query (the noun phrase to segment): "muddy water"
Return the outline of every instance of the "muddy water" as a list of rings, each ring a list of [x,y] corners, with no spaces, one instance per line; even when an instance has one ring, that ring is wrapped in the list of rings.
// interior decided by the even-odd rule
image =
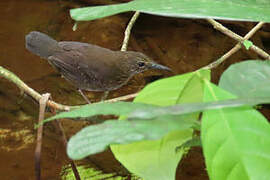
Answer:
[[[80,23],[77,31],[73,33],[72,28],[74,23],[69,16],[69,9],[82,6],[83,5],[74,2],[61,0],[11,0],[0,2],[0,9],[1,15],[0,22],[1,26],[0,33],[0,65],[12,71],[30,86],[41,93],[50,92],[55,101],[65,104],[80,104],[85,103],[73,86],[61,78],[47,62],[27,52],[24,47],[24,38],[27,33],[34,30],[43,31],[58,40],[74,40],[92,43],[115,50],[120,49],[124,30],[130,14],[123,14],[90,22]],[[129,49],[144,52],[158,62],[171,67],[176,75],[198,69],[216,59],[233,47],[234,41],[215,31],[205,21],[175,19],[142,15],[134,27],[130,42]],[[33,127],[38,117],[38,104],[30,98],[21,94],[15,86],[4,79],[0,79],[0,179],[34,179],[34,154],[36,131]],[[45,127],[42,154],[42,179],[60,179],[59,175],[62,166],[67,165],[68,161],[58,131],[52,123]],[[202,154],[200,149],[195,149],[183,162],[179,167],[177,177],[184,179],[208,179],[204,168]],[[113,158],[109,151],[92,157],[87,162],[106,172],[127,172]],[[140,75],[131,80],[128,85],[110,94],[111,98],[135,92],[142,88],[148,82]],[[240,51],[212,73],[215,82],[226,67],[240,59],[257,58],[255,54],[244,51]],[[86,123],[77,123],[70,121],[64,121],[64,127],[69,137],[77,131]],[[242,35],[247,32],[246,26],[228,23],[226,24]],[[96,101],[100,98],[101,94],[88,93],[89,98]],[[257,44],[262,45],[259,35],[254,37]]]

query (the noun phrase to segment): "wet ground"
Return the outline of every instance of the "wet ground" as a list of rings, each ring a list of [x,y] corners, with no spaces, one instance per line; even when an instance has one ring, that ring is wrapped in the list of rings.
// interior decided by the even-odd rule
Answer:
[[[127,13],[89,22],[79,23],[78,30],[73,33],[72,28],[74,23],[69,16],[69,9],[84,6],[80,1],[48,0],[11,0],[0,2],[0,9],[2,16],[0,20],[1,27],[0,32],[0,65],[13,72],[31,87],[40,93],[50,92],[54,100],[60,103],[72,105],[85,103],[73,86],[67,82],[45,61],[27,51],[24,46],[24,38],[27,33],[34,30],[46,33],[58,40],[71,40],[91,43],[115,50],[120,50],[126,24],[132,14]],[[195,70],[215,60],[232,48],[235,42],[214,29],[203,20],[177,19],[145,15],[141,15],[132,31],[129,48],[131,50],[143,52],[158,62],[172,68],[176,75]],[[34,153],[36,134],[34,127],[38,117],[38,104],[30,98],[21,94],[18,88],[1,77],[0,85],[0,180],[34,179]],[[45,126],[42,154],[42,173],[43,179],[58,179],[62,166],[69,164],[60,137],[52,123]],[[208,179],[205,170],[201,149],[196,148],[187,156],[179,166],[177,174],[178,179]],[[87,162],[106,172],[119,172],[123,175],[128,173],[113,157],[109,151],[89,158]],[[213,71],[212,78],[216,83],[220,75],[229,65],[241,60],[258,58],[256,54],[241,49],[223,64]],[[144,78],[140,75],[131,80],[126,86],[109,94],[111,98],[137,92],[152,78]],[[269,51],[269,27],[265,26],[263,31],[256,34],[252,40],[255,44]],[[253,23],[240,23],[224,22],[226,26],[243,36],[252,27]],[[85,122],[77,123],[70,121],[64,121],[64,127],[69,137],[84,126]],[[88,93],[89,98],[97,102],[100,98],[102,93]],[[88,1],[98,4],[107,2],[103,1]],[[264,110],[264,114],[269,114],[269,110]]]

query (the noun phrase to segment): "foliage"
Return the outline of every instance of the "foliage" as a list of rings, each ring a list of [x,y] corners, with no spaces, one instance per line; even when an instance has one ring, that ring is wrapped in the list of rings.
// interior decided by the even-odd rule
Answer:
[[[246,40],[244,40],[243,44],[248,51],[249,49],[253,44],[252,41]]]
[[[184,153],[188,153],[188,148],[197,145],[202,145],[207,171],[210,179],[219,180],[228,179],[232,180],[245,179],[267,179],[270,175],[270,127],[269,123],[262,114],[253,108],[254,104],[270,104],[270,65],[269,61],[251,60],[232,65],[222,75],[218,87],[210,82],[210,71],[203,70],[180,75],[157,81],[145,87],[138,95],[133,102],[101,103],[83,106],[79,109],[59,114],[46,120],[46,122],[54,119],[65,118],[84,118],[102,114],[107,115],[111,114],[120,116],[119,120],[109,120],[103,123],[86,127],[71,138],[69,142],[67,151],[70,158],[79,159],[102,151],[109,146],[117,159],[131,172],[147,180],[152,179],[174,179],[177,166]],[[225,1],[215,0],[191,0],[187,1],[171,0],[135,0],[131,2],[116,5],[81,8],[70,10],[71,17],[77,21],[85,21],[100,18],[127,11],[140,11],[146,13],[165,16],[193,18],[210,18],[236,20],[246,20],[270,22],[269,0],[229,0]],[[243,42],[247,50],[253,43],[247,40]],[[200,130],[200,137],[194,136],[194,130]],[[201,122],[199,117],[202,111]]]
[[[265,179],[270,176],[269,167],[270,169],[270,127],[269,123],[262,114],[250,107],[241,107],[237,108],[231,108],[208,111],[203,111],[201,133],[202,145],[208,173],[211,179]],[[208,83],[209,85],[205,91],[204,101],[216,101],[226,99],[235,98],[235,96],[217,87],[212,84]],[[240,77],[234,76],[235,79]]]
[[[205,0],[190,0],[186,1],[182,0],[135,0],[128,3],[113,5],[105,6],[89,7],[73,9],[69,12],[72,18],[77,21],[86,21],[101,18],[119,13],[130,11],[139,11],[145,13],[157,15],[174,17],[195,18],[211,18],[229,20],[261,21],[270,22],[270,10],[269,12],[270,5],[269,0]]]
[[[183,155],[186,151],[182,149],[176,152],[176,148],[180,146],[188,140],[192,138],[192,134],[193,130],[187,126],[185,127],[181,125],[183,121],[191,123],[195,121],[199,118],[199,113],[193,113],[188,115],[178,115],[178,121],[176,121],[178,130],[170,132],[166,136],[155,141],[145,141],[124,145],[115,145],[111,146],[111,149],[117,159],[129,169],[129,171],[146,179],[174,179],[177,166]],[[199,72],[193,72],[157,81],[145,87],[133,101],[137,103],[140,102],[162,106],[166,106],[184,103],[201,102],[203,95],[203,78],[210,79],[210,71],[201,71]],[[137,115],[142,113],[132,113],[130,115]],[[152,133],[152,127],[147,130]],[[163,118],[166,122],[167,119]],[[152,112],[152,110],[147,112]]]
[[[112,103],[102,103],[87,105],[73,111],[61,113],[49,119],[62,118],[88,117],[100,114],[107,114],[122,115],[121,120],[111,120],[100,124],[87,127],[83,129],[70,139],[68,146],[68,155],[73,159],[80,159],[104,150],[110,144],[115,157],[127,168],[133,173],[147,179],[174,179],[176,167],[187,147],[186,143],[192,139],[192,129],[201,130],[202,147],[206,161],[207,171],[211,179],[246,179],[262,179],[270,176],[269,170],[270,166],[270,126],[266,119],[251,106],[263,103],[270,103],[270,93],[263,91],[263,87],[257,85],[254,90],[253,84],[259,80],[263,84],[269,84],[270,79],[266,76],[270,74],[269,61],[264,62],[252,60],[232,65],[221,77],[220,86],[226,89],[240,84],[248,96],[241,91],[230,90],[234,95],[216,86],[209,81],[210,72],[203,70],[176,76],[154,82],[143,89],[133,103],[124,102]],[[198,112],[203,112],[201,126]],[[237,99],[236,95],[242,97]],[[248,67],[253,66],[252,70]]]

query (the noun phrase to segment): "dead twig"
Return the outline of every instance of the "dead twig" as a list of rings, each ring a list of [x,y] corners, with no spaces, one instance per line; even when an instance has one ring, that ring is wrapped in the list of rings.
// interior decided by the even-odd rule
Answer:
[[[35,171],[36,179],[39,180],[41,179],[41,155],[42,139],[43,129],[43,125],[41,125],[38,127],[37,134],[37,142],[35,152]],[[42,123],[43,119],[44,121],[44,116],[46,108],[46,105],[48,100],[50,96],[50,94],[48,93],[42,95],[39,101],[39,108],[40,106],[39,113],[39,118],[38,123]]]
[[[243,43],[245,40],[246,39],[241,36],[240,36],[232,31],[223,26],[223,25],[212,19],[207,19],[208,22],[213,25],[213,27],[226,35],[232,38],[241,43]],[[270,55],[255,45],[251,45],[250,49],[257,53],[258,54],[265,59],[266,59],[270,60]]]
[[[228,58],[239,50],[241,49],[242,45],[242,39],[241,42],[239,42],[229,51],[220,58],[214,62],[200,69],[212,69],[216,67],[223,62]],[[264,22],[259,22],[257,25],[244,36],[243,40],[248,40],[250,38],[263,26]],[[226,30],[226,32],[230,34],[230,32],[227,32]]]
[[[65,149],[67,149],[67,140],[64,129],[60,121],[61,120],[56,120],[58,127],[62,135],[62,141]],[[69,159],[68,158],[70,165],[71,163],[71,167],[76,180],[81,180],[79,173],[77,169],[76,165],[73,160]]]
[[[125,31],[125,36],[122,44],[121,51],[126,51],[127,49],[129,39],[131,31],[132,28],[134,24],[140,13],[139,11],[136,11],[130,21]]]

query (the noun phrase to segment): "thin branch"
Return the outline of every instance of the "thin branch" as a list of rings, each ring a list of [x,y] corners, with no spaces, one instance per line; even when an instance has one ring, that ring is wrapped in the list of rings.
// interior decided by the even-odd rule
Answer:
[[[60,121],[61,120],[56,120],[58,127],[59,128],[62,135],[62,139],[63,143],[65,149],[67,149],[67,137],[66,137],[64,129]],[[76,180],[81,180],[80,176],[74,161],[68,158],[69,162],[71,165],[72,170]]]
[[[41,155],[42,139],[43,129],[43,125],[41,125],[38,127],[37,134],[37,142],[35,152],[35,171],[36,179],[39,180],[41,179]],[[39,108],[40,106],[39,112],[39,116],[38,123],[42,123],[43,119],[44,121],[44,116],[46,108],[46,105],[48,100],[51,94],[47,93],[43,95],[42,95],[39,101]]]
[[[38,101],[43,97],[40,94],[33,89],[31,88],[27,85],[18,77],[15,74],[0,66],[0,76],[1,76],[12,82],[21,90],[32,97],[37,101]],[[50,100],[48,102],[47,100],[47,105],[56,109],[61,110],[68,111],[73,107],[63,105],[61,104],[56,103]]]
[[[127,49],[129,39],[131,30],[134,24],[140,13],[139,11],[136,11],[130,21],[125,31],[125,36],[122,44],[121,51],[126,51]]]
[[[228,29],[221,24],[216,21],[212,19],[207,19],[208,22],[213,25],[214,28],[220,31],[226,35],[232,38],[241,43],[243,43],[245,39],[237,34]],[[254,45],[253,45],[249,48],[258,54],[265,59],[266,59],[270,60],[270,55],[258,47]]]
[[[113,102],[123,101],[135,98],[138,94],[139,93],[134,93],[132,94],[131,94],[119,97],[108,100],[103,101],[106,102],[114,103]]]
[[[4,78],[12,82],[21,90],[32,97],[37,101],[39,102],[39,101],[42,97],[40,94],[26,84],[17,76],[13,73],[6,69],[1,66],[0,67],[0,78],[1,76]],[[51,100],[48,100],[47,102],[47,106],[62,111],[69,111],[69,110],[78,108],[81,106],[70,106],[57,103]],[[113,102],[122,101],[126,100],[131,99],[137,96],[137,93],[133,94],[132,94],[104,101],[105,102]]]
[[[223,62],[228,58],[239,50],[241,49],[242,45],[241,41],[240,43],[239,41],[234,47],[220,58],[216,61],[200,69],[212,69],[216,67]],[[264,22],[259,22],[256,26],[245,35],[243,39],[246,40],[248,40],[250,38],[263,26]]]

